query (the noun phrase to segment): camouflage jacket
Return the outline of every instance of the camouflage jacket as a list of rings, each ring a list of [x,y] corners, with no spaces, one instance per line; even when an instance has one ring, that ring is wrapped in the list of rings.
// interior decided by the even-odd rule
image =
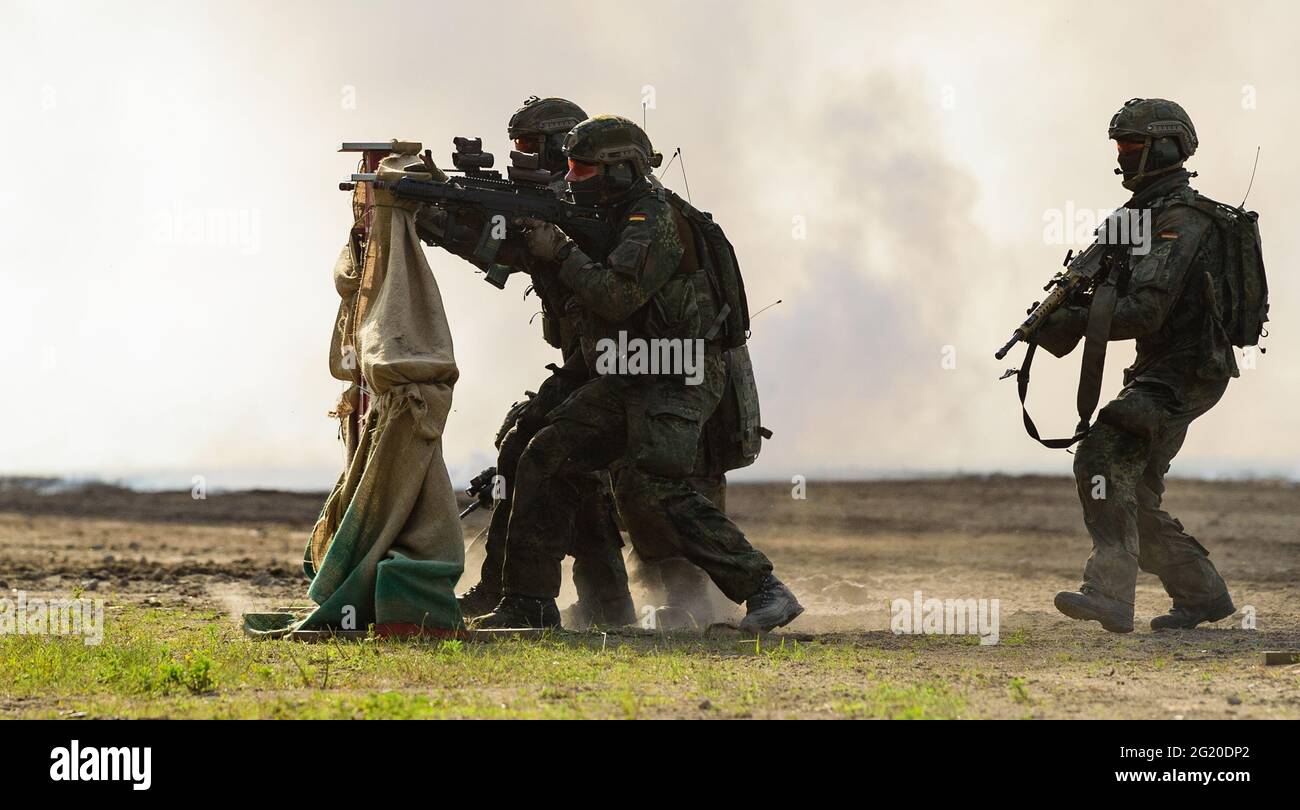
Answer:
[[[1127,209],[1151,211],[1150,250],[1143,255],[1130,250],[1126,272],[1121,274],[1120,291],[1110,331],[1110,340],[1135,339],[1137,352],[1134,364],[1125,370],[1125,385],[1136,381],[1161,383],[1179,395],[1198,379],[1222,379],[1239,375],[1234,353],[1207,302],[1206,289],[1221,272],[1225,259],[1223,242],[1211,217],[1187,204],[1197,195],[1189,185],[1187,172],[1179,172],[1135,194],[1126,205]],[[1071,306],[1044,324],[1052,330],[1043,345],[1063,334],[1076,341],[1086,328],[1087,309]]]
[[[651,186],[614,210],[616,226],[613,248],[602,258],[591,257],[580,248],[573,249],[560,265],[559,279],[574,295],[576,307],[580,312],[584,348],[589,354],[592,343],[605,337],[617,340],[619,331],[626,332],[628,339],[693,339],[705,337],[717,312],[705,273],[701,271],[690,226],[658,189]]]

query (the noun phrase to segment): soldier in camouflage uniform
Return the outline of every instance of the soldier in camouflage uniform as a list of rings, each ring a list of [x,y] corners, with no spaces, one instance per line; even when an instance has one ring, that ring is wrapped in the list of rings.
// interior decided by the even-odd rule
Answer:
[[[681,553],[683,543],[665,514],[657,508],[654,492],[646,487],[644,479],[634,472],[622,474],[616,468],[611,477],[613,493],[619,517],[639,560],[641,581],[666,603],[664,607],[685,611],[697,626],[712,622],[716,614],[709,588],[710,576]],[[695,467],[687,480],[691,487],[726,514],[726,469],[707,453],[708,431],[717,429],[713,423],[706,422]],[[648,174],[645,179],[653,189],[663,187],[654,174]],[[655,618],[661,628],[666,618],[681,614],[670,611]],[[684,245],[693,253],[694,245],[687,239]]]
[[[605,373],[588,383],[547,416],[547,426],[537,433],[522,456],[507,544],[504,597],[494,613],[481,619],[480,627],[559,626],[554,599],[558,595],[563,550],[555,541],[572,521],[581,497],[575,482],[591,471],[613,466],[621,487],[634,480],[638,496],[660,513],[682,555],[705,570],[726,596],[748,606],[742,627],[761,633],[789,623],[803,611],[792,593],[771,574],[771,563],[713,503],[694,489],[687,480],[697,468],[702,427],[722,398],[727,373],[719,345],[709,339],[718,311],[705,274],[683,248],[692,241],[687,226],[647,177],[660,160],[643,131],[628,119],[600,115],[577,126],[565,140],[569,187],[575,203],[605,206],[616,224],[612,245],[577,245],[554,226],[530,222],[526,240],[531,254],[546,262],[558,263],[558,281],[574,293],[573,303],[581,316],[584,349],[599,351],[603,339],[704,341],[703,373],[696,385],[679,373]]]
[[[462,612],[468,620],[490,612],[501,599],[506,537],[517,482],[519,458],[534,435],[545,423],[547,414],[592,377],[582,356],[574,323],[566,311],[569,291],[555,282],[555,269],[523,251],[515,239],[502,242],[493,260],[528,275],[541,302],[544,339],[563,353],[564,367],[548,366],[551,373],[533,393],[510,409],[495,441],[498,452],[496,471],[505,482],[504,497],[494,506],[486,538],[486,553],[479,581],[460,600]],[[575,609],[585,621],[597,624],[623,625],[636,620],[622,554],[622,540],[614,519],[612,500],[604,481],[593,473],[573,479],[580,500],[574,521],[555,541],[574,557],[573,578],[580,599]],[[561,98],[539,99],[534,95],[509,120],[507,133],[518,152],[539,155],[542,171],[550,173],[548,185],[560,195],[568,189],[563,179],[567,165],[562,149],[564,136],[587,115],[578,105]],[[424,239],[481,265],[487,261],[475,253],[487,222],[463,216],[449,228],[446,210],[427,206],[417,215],[417,228]]]
[[[1070,618],[1099,621],[1110,632],[1132,631],[1135,587],[1138,568],[1157,575],[1174,603],[1169,613],[1152,619],[1152,629],[1187,628],[1225,618],[1236,611],[1226,586],[1201,543],[1185,532],[1181,523],[1161,508],[1165,476],[1192,423],[1223,397],[1229,379],[1239,375],[1234,352],[1204,292],[1225,264],[1224,243],[1210,216],[1188,204],[1197,198],[1182,163],[1196,151],[1197,139],[1191,120],[1178,104],[1160,99],[1132,99],[1111,119],[1108,136],[1117,141],[1123,185],[1135,194],[1125,207],[1152,212],[1151,245],[1145,256],[1129,252],[1127,287],[1121,286],[1108,339],[1136,339],[1137,361],[1126,370],[1121,394],[1099,412],[1097,423],[1078,447],[1074,469],[1086,525],[1094,543],[1080,590],[1057,593],[1055,606]],[[1058,310],[1045,324],[1038,341],[1059,357],[1069,352],[1085,332],[1089,310],[1078,306]]]

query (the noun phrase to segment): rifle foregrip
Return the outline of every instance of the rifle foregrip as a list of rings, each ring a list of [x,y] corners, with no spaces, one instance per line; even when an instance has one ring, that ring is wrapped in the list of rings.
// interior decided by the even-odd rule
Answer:
[[[1055,287],[1045,299],[1034,307],[1020,327],[1016,330],[1011,339],[995,355],[995,359],[1002,359],[1018,341],[1027,340],[1032,334],[1036,333],[1049,316],[1058,309],[1062,307],[1075,288],[1076,284],[1065,284]]]

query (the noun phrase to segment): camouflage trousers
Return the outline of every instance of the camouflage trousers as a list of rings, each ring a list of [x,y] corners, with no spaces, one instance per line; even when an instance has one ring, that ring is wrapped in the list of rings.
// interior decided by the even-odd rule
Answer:
[[[709,354],[705,362],[705,373],[699,386],[665,378],[604,376],[590,381],[548,416],[549,424],[538,432],[519,461],[518,483],[510,522],[504,580],[505,592],[538,598],[553,598],[558,592],[563,548],[555,539],[564,537],[581,503],[580,479],[592,471],[613,467],[621,513],[642,536],[662,537],[679,554],[704,570],[728,598],[739,603],[755,593],[772,565],[714,503],[691,486],[690,479],[697,463],[703,425],[720,401],[727,374],[721,356]]]
[[[1184,441],[1189,424],[1216,404],[1223,395],[1227,381],[1202,381],[1187,387],[1178,395],[1162,384],[1143,382],[1130,383],[1100,413],[1093,429],[1078,447],[1074,464],[1076,482],[1093,548],[1085,568],[1084,585],[1128,604],[1133,604],[1138,568],[1158,576],[1175,606],[1200,607],[1226,594],[1228,588],[1210,560],[1204,546],[1186,532],[1180,522],[1161,508],[1166,473]]]
[[[594,473],[574,477],[572,485],[578,498],[573,523],[566,526],[565,533],[555,538],[555,546],[574,557],[573,578],[579,601],[590,605],[617,602],[630,598],[627,574],[622,554],[622,539],[615,521],[612,500],[604,481]],[[505,497],[495,505],[487,532],[485,557],[481,570],[480,585],[492,591],[502,591],[508,528],[514,508],[514,494],[521,484],[519,463],[525,449],[539,430],[545,426],[548,414],[580,387],[584,381],[563,370],[558,370],[545,380],[531,400],[503,426],[502,438],[498,450],[497,471],[505,480]]]
[[[645,584],[668,605],[688,610],[698,617],[711,615],[708,584],[711,578],[704,570],[690,561],[681,551],[686,545],[671,522],[665,520],[653,501],[647,501],[648,492],[639,486],[640,476],[621,476],[622,468],[613,472],[613,493],[619,516],[639,559]],[[707,499],[722,512],[726,513],[726,474],[709,474],[701,447],[695,473],[686,480],[690,487]]]

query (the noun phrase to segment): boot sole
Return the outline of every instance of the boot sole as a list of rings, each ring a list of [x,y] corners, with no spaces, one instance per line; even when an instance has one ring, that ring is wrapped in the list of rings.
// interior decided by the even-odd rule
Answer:
[[[796,602],[794,611],[781,621],[767,629],[757,628],[752,626],[748,626],[742,621],[740,625],[740,630],[752,631],[760,633],[769,633],[773,630],[783,627],[789,624],[801,615],[806,610]]]
[[[1154,618],[1150,627],[1157,632],[1172,630],[1187,630],[1194,629],[1201,624],[1208,623],[1213,623],[1230,617],[1236,613],[1235,605],[1231,605],[1221,610],[1209,614],[1204,618],[1190,625],[1163,626],[1157,627]]]
[[[541,631],[562,629],[562,621],[557,621],[553,624],[533,624],[525,622],[513,624],[482,624],[482,619],[493,614],[489,613],[472,620],[466,620],[467,627],[471,630],[503,630],[510,631],[533,630]]]
[[[493,612],[496,606],[500,601],[500,595],[496,600],[484,608],[483,604],[473,603],[466,605],[462,600],[458,599],[458,605],[461,611],[463,619],[467,622],[487,615]]]
[[[1098,621],[1105,630],[1114,633],[1131,633],[1134,628],[1131,621],[1124,624],[1117,624],[1106,615],[1059,599],[1054,599],[1054,605],[1058,611],[1069,618],[1084,621]]]
[[[1209,614],[1208,618],[1204,621],[1209,622],[1216,622],[1226,618],[1230,617],[1236,613],[1236,609],[1235,604],[1230,603],[1220,611]]]
[[[528,631],[535,632],[558,631],[563,629],[561,624],[540,626],[521,624],[515,624],[503,626],[477,624],[471,621],[466,623],[467,629],[473,632],[487,631],[520,632]]]

